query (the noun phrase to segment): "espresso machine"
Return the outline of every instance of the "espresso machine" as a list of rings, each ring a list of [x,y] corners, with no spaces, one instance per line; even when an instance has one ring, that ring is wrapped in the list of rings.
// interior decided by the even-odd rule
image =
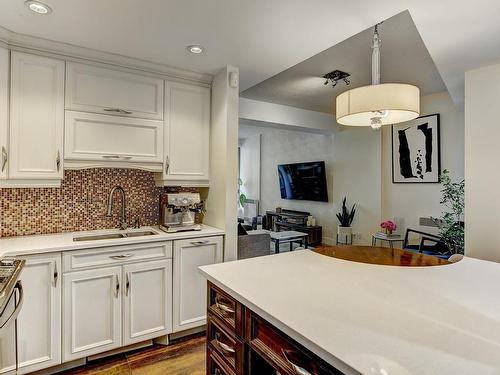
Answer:
[[[160,229],[168,233],[173,233],[183,231],[194,231],[201,230],[201,225],[196,223],[196,214],[201,212],[203,208],[203,203],[201,200],[199,193],[168,193],[166,199],[161,200],[160,215]]]

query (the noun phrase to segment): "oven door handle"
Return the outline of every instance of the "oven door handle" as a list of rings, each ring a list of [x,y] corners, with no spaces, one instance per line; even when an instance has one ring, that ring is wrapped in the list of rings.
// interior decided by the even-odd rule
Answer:
[[[15,284],[14,290],[18,290],[19,294],[19,298],[14,310],[11,314],[4,322],[0,327],[0,329],[3,329],[11,320],[16,319],[21,309],[23,303],[24,295],[22,284],[20,280]]]

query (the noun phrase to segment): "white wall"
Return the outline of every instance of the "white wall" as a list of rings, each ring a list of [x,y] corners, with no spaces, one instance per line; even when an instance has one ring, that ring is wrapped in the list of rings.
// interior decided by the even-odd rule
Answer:
[[[466,235],[465,239],[466,255],[473,257],[500,262],[500,170],[499,166],[500,158],[500,149],[499,145],[500,133],[500,118],[498,114],[500,106],[500,64],[465,72],[465,148],[466,210],[465,215],[466,227]]]
[[[260,123],[265,126],[273,125],[287,129],[294,129],[300,131],[313,131],[323,133],[333,133],[339,128],[332,115],[326,113],[308,110],[282,105],[253,100],[244,98],[240,98],[240,112],[239,114],[240,120],[257,125]]]
[[[381,133],[365,127],[346,127],[341,131],[336,133],[334,145],[334,194],[335,212],[339,211],[341,206],[343,197],[347,196],[347,203],[349,207],[356,202],[357,211],[353,223],[353,233],[356,235],[352,242],[356,244],[371,244],[371,234],[377,231],[380,222],[382,206],[381,197]]]
[[[249,199],[253,199],[260,200],[261,194],[260,195],[261,183],[260,175],[261,171],[261,134],[256,132],[255,134],[250,134],[239,140],[240,146],[240,177],[242,184],[240,187],[240,192],[244,194]]]
[[[233,72],[238,73],[238,68],[228,66],[216,75],[212,84],[211,130],[210,139],[210,186],[207,199],[207,213],[205,219],[206,224],[225,230],[224,261],[235,260],[237,256],[237,198],[238,184],[237,180],[238,170],[238,160],[237,156],[238,142],[238,105],[239,89],[229,87],[229,74]]]
[[[324,242],[331,242],[335,224],[332,201],[333,197],[333,135],[317,134],[293,130],[285,130],[268,127],[259,127],[240,124],[240,137],[244,138],[261,134],[261,210],[263,214],[267,210],[273,210],[278,206],[282,208],[309,212],[317,218],[317,224],[323,226],[323,232]],[[280,194],[277,166],[279,164],[309,161],[317,161],[324,160],[327,168],[327,182],[329,203],[319,202],[288,200],[281,199]]]
[[[443,209],[440,203],[442,185],[438,184],[392,184],[392,152],[391,127],[384,127],[382,133],[382,219],[387,220],[394,219],[395,217],[402,218],[404,222],[403,231],[407,228],[418,229],[428,232],[436,232],[437,228],[419,227],[419,217],[440,217]],[[455,105],[447,92],[443,92],[425,96],[421,98],[421,115],[440,113],[441,159],[442,170],[449,169],[452,179],[459,180],[464,179],[464,114]]]

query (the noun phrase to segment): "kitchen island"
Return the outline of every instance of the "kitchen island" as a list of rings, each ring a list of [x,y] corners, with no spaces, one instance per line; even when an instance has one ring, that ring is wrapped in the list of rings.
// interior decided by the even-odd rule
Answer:
[[[291,343],[305,350],[307,358],[317,358],[330,366],[325,372],[337,370],[347,374],[500,374],[500,265],[467,257],[456,263],[436,266],[402,267],[370,264],[335,258],[306,250],[201,267],[201,271],[209,282],[209,313],[214,312],[215,331],[225,323],[234,324],[236,333],[235,346],[245,345],[243,359],[248,362],[253,335],[259,335],[259,327],[267,324]],[[275,369],[283,373],[300,373],[300,369],[293,368],[294,359],[290,351],[288,356],[275,346]],[[224,322],[215,312],[220,306],[226,310],[235,311],[234,319]],[[322,368],[307,367],[307,363],[301,367],[309,373],[322,373]],[[226,345],[231,342],[216,332],[215,337]],[[258,329],[246,327],[256,321]],[[260,336],[259,345],[270,337]],[[220,290],[221,299],[216,302],[217,290]],[[237,368],[238,354],[234,360]]]

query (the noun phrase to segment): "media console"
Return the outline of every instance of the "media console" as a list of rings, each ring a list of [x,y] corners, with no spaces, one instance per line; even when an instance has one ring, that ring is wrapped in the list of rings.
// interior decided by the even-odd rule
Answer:
[[[302,232],[308,234],[308,244],[313,246],[320,245],[322,241],[322,226],[307,226],[307,218],[311,213],[284,209],[279,212],[275,211],[266,211],[266,217],[264,225],[264,229],[275,231],[283,231],[290,230]]]

